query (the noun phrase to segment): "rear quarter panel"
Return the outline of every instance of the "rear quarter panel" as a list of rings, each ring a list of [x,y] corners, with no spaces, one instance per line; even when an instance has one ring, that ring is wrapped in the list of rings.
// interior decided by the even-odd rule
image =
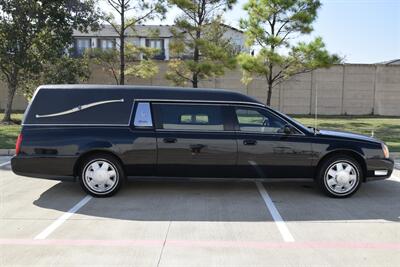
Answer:
[[[120,159],[127,175],[152,175],[154,171],[154,167],[156,160],[156,144],[155,133],[150,131],[136,131],[127,126],[125,127],[84,127],[62,126],[24,126],[22,131],[23,139],[19,159],[24,159],[24,164],[16,169],[22,173],[30,173],[32,176],[44,174],[52,176],[74,176],[74,167],[78,160],[81,156],[94,151],[111,153]]]

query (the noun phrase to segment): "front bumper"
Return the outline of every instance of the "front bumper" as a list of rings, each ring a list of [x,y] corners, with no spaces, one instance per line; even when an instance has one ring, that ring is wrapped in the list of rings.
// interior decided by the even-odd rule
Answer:
[[[370,181],[383,180],[391,177],[394,167],[394,160],[390,158],[388,159],[371,159],[367,161],[367,171],[365,181]]]

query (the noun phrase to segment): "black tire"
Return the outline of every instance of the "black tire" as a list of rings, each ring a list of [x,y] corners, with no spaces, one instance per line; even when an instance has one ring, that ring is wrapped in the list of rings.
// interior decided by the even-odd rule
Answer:
[[[316,182],[321,191],[327,195],[331,197],[338,198],[344,198],[349,197],[359,190],[363,180],[363,172],[361,167],[357,160],[349,156],[345,155],[336,155],[326,159],[320,166],[317,173]],[[327,173],[331,170],[332,167],[334,172],[335,167],[338,163],[342,163],[342,166],[346,166],[350,165],[353,169],[351,172],[353,176],[356,175],[355,181],[344,184],[350,187],[348,191],[342,192],[336,192],[343,189],[340,183],[337,184],[338,188],[336,191],[336,185],[330,186],[328,180],[330,181],[333,176]],[[336,180],[339,178],[335,178],[333,183],[338,181]]]
[[[82,161],[81,167],[79,173],[79,180],[80,184],[84,191],[91,195],[95,197],[109,197],[115,194],[121,187],[124,182],[125,178],[124,172],[122,167],[118,159],[112,155],[97,153],[89,156]],[[102,167],[104,163],[108,164],[107,170],[103,170],[105,174],[110,172],[115,171],[115,176],[111,177],[103,177],[101,178],[107,180],[102,187],[106,188],[106,183],[111,183],[110,187],[101,191],[99,185],[96,185],[99,189],[96,192],[96,187],[95,183],[88,182],[93,179],[88,176],[85,176],[85,173],[91,170],[88,168],[92,168],[93,164],[97,164]]]

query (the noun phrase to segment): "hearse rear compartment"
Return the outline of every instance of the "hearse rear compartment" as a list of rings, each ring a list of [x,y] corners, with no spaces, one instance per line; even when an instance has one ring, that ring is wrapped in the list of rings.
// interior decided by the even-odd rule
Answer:
[[[24,126],[45,125],[129,125],[130,114],[132,110],[133,100],[128,91],[123,89],[107,90],[82,89],[78,90],[70,89],[61,89],[55,90],[53,89],[43,88],[38,90],[27,111],[23,124]]]

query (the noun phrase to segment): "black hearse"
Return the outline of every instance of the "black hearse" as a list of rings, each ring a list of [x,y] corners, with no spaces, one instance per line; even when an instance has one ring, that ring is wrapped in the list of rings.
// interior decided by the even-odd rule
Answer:
[[[338,197],[350,196],[367,180],[388,178],[392,172],[394,164],[384,143],[376,139],[355,134],[311,129],[247,96],[236,92],[214,89],[194,89],[135,86],[71,85],[39,86],[25,113],[22,130],[16,144],[16,155],[12,160],[12,169],[16,174],[34,177],[78,180],[85,191],[94,196],[110,196],[118,190],[125,179],[132,176],[149,177],[194,177],[271,178],[314,178],[322,191],[331,196]]]

